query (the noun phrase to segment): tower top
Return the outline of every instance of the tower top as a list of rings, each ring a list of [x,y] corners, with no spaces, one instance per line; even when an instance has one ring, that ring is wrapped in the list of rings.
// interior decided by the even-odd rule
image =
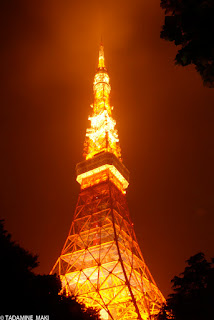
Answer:
[[[103,69],[105,68],[104,53],[104,47],[102,43],[101,41],[99,51],[99,56],[98,69]]]
[[[99,54],[98,67],[95,74],[93,86],[94,100],[91,106],[93,110],[92,115],[88,118],[91,122],[91,126],[87,129],[86,134],[84,153],[86,159],[89,159],[102,152],[108,152],[113,153],[121,162],[121,152],[119,144],[119,140],[116,128],[115,129],[116,121],[112,117],[112,110],[113,108],[110,103],[110,93],[111,89],[109,76],[107,70],[105,66],[104,55],[104,47],[101,42],[99,49]]]
[[[111,89],[109,76],[104,61],[104,47],[101,42],[99,49],[99,54],[98,67],[95,74],[93,85],[94,100],[92,106],[92,113],[88,118],[91,123],[90,127],[86,130],[86,134],[84,146],[84,155],[86,160],[83,161],[76,166],[77,180],[81,185],[82,190],[83,189],[98,183],[107,179],[109,179],[116,185],[118,189],[125,193],[125,189],[128,187],[129,173],[125,166],[122,163],[121,152],[117,130],[115,127],[116,123],[112,116],[112,108],[110,101],[110,93]]]

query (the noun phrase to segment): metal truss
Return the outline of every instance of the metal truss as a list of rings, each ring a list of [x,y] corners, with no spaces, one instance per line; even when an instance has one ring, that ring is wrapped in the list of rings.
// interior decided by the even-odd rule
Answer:
[[[109,180],[98,183],[80,191],[72,225],[61,254],[51,272],[59,274],[64,288],[69,295],[71,293],[77,296],[79,301],[83,302],[88,306],[100,309],[100,314],[102,319],[126,320],[135,319],[152,319],[154,315],[159,311],[160,306],[165,300],[154,281],[145,263],[135,235],[134,229],[130,217],[125,195],[120,191],[110,179]]]

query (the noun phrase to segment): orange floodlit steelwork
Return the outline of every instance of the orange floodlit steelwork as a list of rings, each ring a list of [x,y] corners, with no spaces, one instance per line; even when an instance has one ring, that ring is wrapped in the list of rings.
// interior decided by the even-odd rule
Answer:
[[[112,110],[113,109],[110,104],[110,94],[111,88],[109,82],[109,76],[106,69],[104,61],[104,49],[101,44],[99,52],[99,59],[98,68],[94,78],[94,83],[93,87],[94,95],[94,102],[92,106],[93,110],[93,114],[88,118],[91,122],[91,127],[86,131],[85,151],[86,159],[92,158],[96,154],[102,152],[102,151],[111,152],[116,155],[120,160],[121,154],[120,148],[118,144],[119,141],[117,131],[115,128],[116,123],[111,116]]]
[[[81,190],[78,199],[72,225],[61,254],[51,272],[59,274],[64,288],[68,294],[73,294],[88,306],[98,308],[102,319],[126,320],[135,319],[152,319],[159,309],[161,305],[165,300],[153,279],[145,263],[135,235],[134,229],[130,217],[125,195],[125,191],[129,183],[129,172],[122,163],[118,135],[115,127],[116,123],[112,117],[112,108],[110,104],[110,91],[109,76],[105,67],[103,46],[101,44],[99,54],[99,61],[94,80],[94,98],[92,114],[89,118],[92,126],[86,131],[85,152],[85,160],[77,164],[76,170],[77,174],[77,180],[81,186]]]

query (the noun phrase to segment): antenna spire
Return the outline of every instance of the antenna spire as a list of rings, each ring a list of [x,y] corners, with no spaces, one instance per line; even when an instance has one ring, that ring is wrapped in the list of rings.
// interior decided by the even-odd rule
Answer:
[[[99,69],[104,68],[105,68],[104,55],[104,47],[102,43],[102,38],[101,36],[101,41],[99,51],[99,58],[98,67]]]

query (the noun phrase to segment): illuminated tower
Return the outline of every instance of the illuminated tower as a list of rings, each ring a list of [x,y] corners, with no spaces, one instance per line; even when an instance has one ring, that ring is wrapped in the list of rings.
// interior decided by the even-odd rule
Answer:
[[[101,44],[99,52],[99,61],[93,84],[94,100],[92,106],[92,114],[89,118],[91,125],[86,134],[84,152],[85,160],[76,165],[77,180],[81,187],[72,224],[61,254],[51,272],[59,274],[63,285],[67,293],[77,294],[78,299],[88,306],[99,308],[102,319],[112,319],[116,320],[123,319],[152,319],[157,312],[164,299],[153,279],[145,263],[135,235],[134,229],[130,217],[125,195],[129,182],[129,172],[122,162],[118,136],[115,127],[116,123],[112,117],[112,108],[110,104],[110,90],[109,77],[104,61],[104,50]]]

